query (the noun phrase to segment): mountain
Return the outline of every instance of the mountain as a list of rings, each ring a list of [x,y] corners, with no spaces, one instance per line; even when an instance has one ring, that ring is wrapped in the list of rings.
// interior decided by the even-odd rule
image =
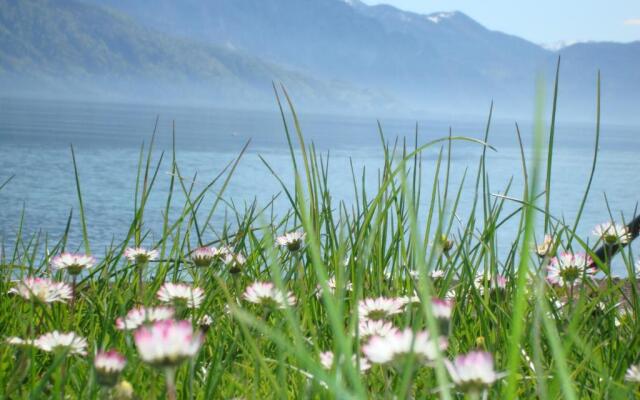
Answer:
[[[640,105],[640,41],[625,44],[609,42],[595,42],[577,43],[560,49],[557,53],[561,55],[565,75],[572,74],[563,84],[566,91],[570,93],[579,93],[584,92],[583,87],[588,84],[593,88],[595,83],[593,78],[601,69],[604,89],[603,96],[603,103],[605,107],[619,106],[620,100],[630,102],[622,107],[636,114],[631,110],[638,110]]]
[[[424,15],[405,11],[386,5],[369,6],[357,0],[179,0],[0,0],[0,49],[3,53],[0,68],[9,70],[12,82],[33,71],[49,86],[73,79],[73,90],[83,90],[95,83],[125,97],[132,95],[130,88],[140,93],[172,99],[201,101],[213,97],[229,105],[248,103],[254,105],[272,102],[270,81],[284,81],[298,104],[310,108],[330,107],[347,112],[431,114],[484,114],[491,99],[504,115],[530,115],[534,103],[536,76],[541,73],[546,77],[549,94],[557,57],[561,55],[560,111],[566,116],[592,120],[595,106],[595,80],[598,69],[602,71],[603,108],[609,118],[639,118],[636,111],[640,106],[640,43],[578,43],[552,51],[517,37],[488,29],[459,11]],[[32,24],[34,18],[25,11],[36,9],[45,23]],[[11,17],[16,8],[23,11],[16,20]]]
[[[86,0],[116,9],[137,19],[139,23],[162,29],[178,36],[206,43],[221,43],[321,79],[349,82],[356,86],[389,93],[410,108],[435,112],[482,112],[493,98],[497,107],[506,113],[530,115],[534,102],[536,78],[541,72],[548,82],[547,88],[549,93],[558,55],[562,56],[560,95],[561,105],[565,113],[580,118],[592,119],[595,102],[595,81],[598,68],[602,71],[604,109],[614,118],[635,117],[640,101],[638,42],[629,44],[607,43],[581,43],[551,50],[517,37],[488,29],[460,12],[445,12],[426,15],[404,11],[388,5],[369,6],[357,0]]]
[[[485,108],[492,97],[526,79],[530,81],[540,61],[547,52],[533,44],[514,37],[489,31],[461,13],[426,16],[406,12],[387,6],[370,7],[356,1],[326,0],[185,0],[178,2],[174,0],[91,0],[130,15],[150,27],[157,27],[182,37],[207,43],[222,43],[322,79],[346,81],[362,87],[375,88],[391,93],[409,103],[426,103],[445,109],[453,105],[467,109],[478,104],[478,97],[483,98]]]
[[[281,82],[287,85],[301,103],[315,108],[325,104],[344,106],[356,101],[365,104],[376,97],[370,93],[353,89],[346,84],[324,82],[225,46],[179,38],[142,26],[123,14],[98,6],[71,0],[0,0],[0,84],[4,96],[30,96],[64,98],[91,98],[103,100],[121,100],[175,102],[203,102],[229,106],[248,106],[259,107],[273,103],[272,81]]]

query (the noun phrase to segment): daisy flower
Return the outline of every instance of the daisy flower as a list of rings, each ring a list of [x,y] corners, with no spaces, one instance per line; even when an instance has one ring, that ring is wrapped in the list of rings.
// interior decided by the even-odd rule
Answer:
[[[206,314],[205,314],[198,318],[196,322],[200,329],[206,332],[213,323],[213,319],[210,315]]]
[[[62,282],[57,282],[44,278],[27,277],[23,280],[18,282],[15,287],[9,290],[8,293],[16,294],[28,300],[38,300],[45,303],[62,302],[64,303],[68,300],[72,299],[73,295],[73,290],[71,286]]]
[[[454,301],[456,298],[457,294],[455,289],[450,289],[445,293],[444,298],[445,300]]]
[[[437,280],[441,279],[445,277],[445,271],[443,270],[435,270],[430,273],[431,280]]]
[[[436,298],[432,298],[431,304],[434,317],[437,319],[450,320],[453,310],[453,301],[449,300]]]
[[[287,248],[290,252],[294,252],[300,250],[304,243],[304,239],[306,235],[303,231],[297,231],[288,233],[284,235],[276,238],[276,242],[279,246]]]
[[[491,385],[500,378],[499,374],[495,372],[493,358],[490,353],[482,351],[474,351],[467,354],[456,357],[453,362],[446,361],[446,365],[453,381],[462,391],[478,393],[483,389]]]
[[[409,296],[407,295],[399,297],[398,300],[402,302],[404,305],[419,304],[421,301],[420,297],[416,294],[412,295],[414,296]]]
[[[549,298],[550,306],[550,310],[544,314],[551,319],[558,319],[556,320],[564,319],[566,315],[567,307],[568,303],[564,300],[557,298]]]
[[[34,340],[28,339],[24,339],[17,337],[7,337],[5,340],[7,344],[15,346],[31,346],[35,345]]]
[[[198,308],[204,300],[204,291],[200,288],[181,283],[175,283],[167,282],[161,286],[157,293],[157,297],[161,302],[170,303],[186,303],[188,308]]]
[[[127,400],[134,399],[134,391],[132,385],[127,380],[122,380],[116,385],[112,388],[112,395],[114,399],[123,400]]]
[[[631,365],[627,370],[625,376],[625,380],[631,382],[640,383],[640,365],[635,364],[637,365]]]
[[[483,274],[479,274],[474,281],[474,285],[480,294],[484,294],[485,286],[491,291],[498,290],[505,290],[507,282],[507,278],[501,275],[490,276],[486,276]]]
[[[213,263],[223,260],[227,255],[231,254],[231,250],[226,246],[223,246],[219,248],[213,247],[201,247],[193,251],[190,256],[192,261],[196,266],[200,267],[204,267],[209,266]]]
[[[229,254],[233,254],[233,248],[228,245],[224,245],[218,248],[213,247],[214,252],[216,255],[216,257],[223,258],[227,255]]]
[[[383,337],[388,335],[397,331],[397,330],[392,323],[382,320],[364,320],[359,322],[358,327],[358,332],[361,339],[366,339],[370,337],[375,336]]]
[[[336,278],[335,277],[331,277],[327,282],[327,284],[332,294],[334,294],[337,288]],[[353,290],[353,286],[351,282],[346,282],[344,286],[344,290],[349,292]]]
[[[594,268],[589,267],[592,262],[590,258],[584,254],[562,253],[557,257],[552,258],[547,268],[547,279],[550,283],[559,285],[560,287],[573,286],[581,282],[585,275],[593,275],[595,272]]]
[[[626,226],[617,223],[611,222],[607,222],[598,225],[594,228],[593,233],[596,237],[600,238],[604,243],[610,245],[619,243],[624,244],[628,243],[631,239],[631,234]]]
[[[109,351],[97,353],[94,359],[94,368],[96,372],[97,380],[100,385],[111,387],[117,383],[119,376],[126,364],[126,360],[124,356],[115,350],[111,350]]]
[[[246,262],[246,258],[240,253],[228,253],[224,258],[224,262],[229,268],[229,272],[233,274],[239,273],[243,267]]]
[[[86,339],[72,332],[66,333],[62,333],[54,330],[53,332],[47,333],[37,338],[34,342],[34,346],[44,351],[49,352],[60,350],[68,351],[69,354],[86,355],[87,342]]]
[[[441,279],[446,275],[444,270],[434,270],[429,273],[429,277],[434,281],[437,281]],[[419,279],[419,271],[417,270],[411,270],[409,273],[410,276],[415,279]]]
[[[138,307],[130,310],[124,318],[118,318],[116,321],[116,328],[120,330],[134,330],[146,323],[172,319],[174,315],[174,309],[167,307],[154,307],[150,308]]]
[[[447,346],[447,339],[441,338],[435,341],[426,330],[414,333],[410,328],[401,331],[397,331],[383,337],[377,336],[372,337],[362,348],[363,353],[372,363],[381,364],[385,364],[396,360],[399,358],[412,353],[416,355],[419,360],[424,361],[431,361],[435,359],[438,351],[446,350]]]
[[[61,253],[53,258],[51,261],[51,267],[55,270],[65,270],[72,275],[77,275],[83,270],[92,268],[96,262],[95,258],[89,255],[74,253]]]
[[[198,267],[204,267],[208,266],[213,263],[217,256],[217,249],[210,247],[201,247],[196,249],[191,253],[190,257],[192,262]]]
[[[333,353],[329,351],[320,353],[320,362],[323,367],[328,370],[332,369],[334,364],[335,358]],[[354,354],[352,357],[352,362],[355,366],[359,363],[359,368],[360,372],[364,372],[370,369],[371,365],[366,358],[360,358],[358,361],[358,357]],[[340,361],[342,362],[344,357],[341,357]]]
[[[502,290],[506,289],[507,282],[507,278],[501,275],[497,275],[493,281],[492,279],[493,288],[497,289]]]
[[[335,294],[337,287],[336,281],[335,277],[331,277],[327,282],[327,285],[330,293],[333,295]],[[352,291],[353,290],[353,286],[351,282],[347,282],[344,286],[344,290],[348,292]],[[322,289],[321,285],[318,284],[316,290],[316,297],[321,298],[322,296]]]
[[[137,264],[145,264],[158,258],[159,254],[157,250],[148,250],[144,248],[139,247],[135,248],[129,248],[125,249],[124,256],[131,262]]]
[[[137,350],[142,360],[152,365],[162,367],[175,367],[185,360],[194,356],[200,348],[203,342],[203,338],[201,333],[193,330],[192,324],[188,321],[165,320],[156,322],[150,326],[143,326],[134,333],[134,339]]]
[[[541,243],[534,247],[537,255],[542,258],[548,256],[553,256],[553,245],[554,247],[553,239],[551,235],[545,235],[542,243]]]
[[[358,308],[359,315],[364,319],[378,320],[387,318],[393,315],[398,314],[403,312],[406,302],[400,298],[393,298],[380,297],[376,298],[368,298],[359,301]]]
[[[247,287],[243,295],[244,299],[249,302],[266,306],[271,306],[275,308],[282,309],[286,308],[286,306],[295,306],[296,300],[291,292],[285,293],[277,289],[273,283],[267,282],[257,282]]]
[[[333,366],[334,359],[334,355],[332,351],[329,351],[325,352],[321,352],[319,356],[321,365],[326,369],[331,369]]]
[[[614,323],[615,326],[618,327],[622,326],[624,324],[628,324],[632,323],[633,319],[633,314],[631,310],[623,305],[621,305],[616,308],[615,314],[616,312]]]

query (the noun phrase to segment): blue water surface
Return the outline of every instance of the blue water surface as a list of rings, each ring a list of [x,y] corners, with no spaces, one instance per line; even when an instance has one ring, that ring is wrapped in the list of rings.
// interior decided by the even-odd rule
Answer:
[[[175,131],[176,156],[182,176],[189,182],[195,177],[194,189],[201,189],[237,156],[245,144],[249,145],[224,195],[239,206],[257,200],[258,204],[266,204],[283,189],[258,156],[263,157],[288,186],[292,187],[293,171],[281,115],[275,105],[272,112],[136,105],[16,100],[0,100],[0,180],[14,177],[0,192],[0,234],[6,253],[10,251],[24,211],[23,231],[25,236],[38,232],[46,233],[53,243],[64,230],[70,211],[74,212],[70,237],[70,247],[80,247],[82,238],[70,145],[75,149],[92,250],[96,252],[125,237],[133,215],[136,172],[141,146],[149,143],[155,126],[154,162],[164,153],[164,159],[145,216],[145,227],[151,231],[150,240],[160,234],[171,170],[172,145]],[[379,122],[387,142],[393,146],[397,137],[400,147],[404,139],[412,147],[417,124],[419,144],[451,134],[482,139],[487,120],[452,116],[440,119],[409,120],[305,114],[301,112],[300,122],[307,144],[313,143],[319,152],[330,157],[329,177],[334,203],[341,201],[352,204],[355,198],[350,163],[360,176],[364,167],[368,187],[375,187],[383,159]],[[604,123],[602,127],[597,166],[589,198],[578,231],[585,239],[594,240],[590,233],[594,225],[609,219],[605,193],[611,212],[616,219],[632,219],[640,193],[640,128]],[[572,224],[587,184],[594,152],[595,124],[565,123],[560,115],[557,124],[552,186],[552,213]],[[520,198],[522,193],[522,164],[514,121],[496,111],[488,141],[496,150],[486,151],[491,192],[501,194],[512,179],[511,196]],[[483,146],[455,141],[453,145],[451,183],[455,191],[466,171],[468,177],[456,215],[463,222],[468,216],[473,198],[473,182]],[[423,153],[423,190],[430,190],[440,144]],[[522,120],[520,127],[526,154],[531,166],[532,123]],[[508,224],[499,233],[506,249],[515,232],[516,224]],[[274,213],[284,214],[288,208],[286,198],[280,194],[274,204]],[[223,206],[216,211],[213,225],[221,225],[230,210]],[[429,195],[423,195],[423,207],[428,207]],[[626,274],[618,263],[616,273]],[[180,215],[176,207],[170,217]],[[454,225],[454,231],[465,228],[461,225]],[[539,238],[542,231],[539,225],[536,230]],[[220,189],[220,185],[214,185],[213,193]],[[510,210],[518,204],[509,202]],[[213,203],[213,195],[207,201]]]

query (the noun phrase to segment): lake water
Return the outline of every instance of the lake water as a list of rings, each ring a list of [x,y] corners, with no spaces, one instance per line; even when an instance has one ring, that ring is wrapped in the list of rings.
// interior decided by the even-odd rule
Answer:
[[[133,212],[136,169],[141,143],[149,141],[157,115],[159,119],[154,159],[164,150],[171,154],[173,124],[175,120],[177,158],[183,177],[192,177],[197,173],[195,188],[202,188],[228,163],[234,159],[247,141],[252,140],[224,196],[239,205],[257,198],[259,204],[265,204],[282,189],[258,157],[262,155],[285,181],[291,185],[292,169],[281,118],[275,104],[273,111],[258,112],[169,107],[12,100],[0,100],[0,181],[14,175],[13,179],[0,193],[0,232],[5,248],[12,244],[24,208],[24,230],[26,234],[43,231],[56,240],[64,229],[70,210],[77,209],[77,198],[69,144],[75,147],[92,248],[97,253],[111,242],[125,237]],[[334,201],[353,202],[353,189],[349,164],[351,160],[358,172],[366,165],[369,185],[373,186],[383,158],[376,118],[311,115],[302,113],[301,122],[306,141],[315,143],[320,152],[330,151],[330,180]],[[598,163],[590,197],[579,230],[586,238],[595,224],[608,220],[604,191],[613,215],[631,219],[640,195],[640,128],[603,124]],[[556,135],[556,150],[553,167],[552,202],[554,215],[572,222],[587,182],[593,154],[595,124],[564,123],[560,114]],[[492,125],[489,142],[497,151],[487,152],[492,192],[501,193],[512,176],[514,180],[513,197],[521,196],[521,161],[513,121],[499,117]],[[418,121],[420,143],[447,135],[450,125],[454,134],[482,138],[486,119],[454,117]],[[170,178],[170,156],[161,166],[157,183],[147,208],[147,227],[157,234]],[[467,167],[473,177],[482,148],[476,144],[454,143],[452,156],[453,184],[458,184]],[[384,119],[380,120],[387,140],[406,137],[413,143],[416,120]],[[438,147],[424,156],[425,188],[429,187]],[[75,247],[81,244],[81,234],[78,213],[74,212],[70,241]],[[468,184],[457,214],[464,220],[473,194]],[[529,123],[522,123],[521,128],[528,155],[532,129]],[[283,212],[287,206],[283,198],[276,203],[276,212]],[[224,212],[221,208],[215,222],[221,222]],[[508,227],[500,235],[513,235]]]

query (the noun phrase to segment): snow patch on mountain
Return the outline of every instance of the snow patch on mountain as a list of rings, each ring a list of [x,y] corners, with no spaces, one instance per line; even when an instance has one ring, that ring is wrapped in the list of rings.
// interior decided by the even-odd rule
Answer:
[[[426,18],[430,21],[437,24],[444,20],[448,19],[454,16],[456,14],[453,12],[440,12],[442,13],[438,13],[427,15]]]
[[[552,42],[548,43],[544,43],[540,44],[540,46],[548,50],[553,51],[558,51],[564,48],[580,43],[584,43],[584,41],[576,40],[564,40],[560,41]]]

